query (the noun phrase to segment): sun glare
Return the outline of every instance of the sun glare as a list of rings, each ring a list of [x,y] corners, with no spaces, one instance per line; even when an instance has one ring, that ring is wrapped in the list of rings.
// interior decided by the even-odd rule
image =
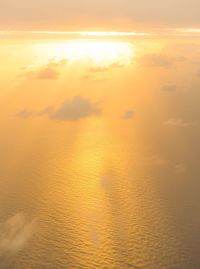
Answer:
[[[88,61],[95,64],[102,65],[108,65],[113,63],[124,64],[129,64],[131,61],[134,54],[134,50],[133,46],[126,42],[118,41],[111,41],[87,40],[75,40],[77,39],[58,43],[47,43],[40,45],[39,50],[43,53],[48,57],[54,58],[59,60],[61,59],[65,59],[72,62],[75,61]]]

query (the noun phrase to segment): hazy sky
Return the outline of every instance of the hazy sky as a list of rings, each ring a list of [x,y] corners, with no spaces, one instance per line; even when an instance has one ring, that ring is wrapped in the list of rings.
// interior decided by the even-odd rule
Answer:
[[[65,30],[84,29],[102,29],[125,30],[156,27],[200,27],[200,15],[199,17],[200,4],[200,0],[170,0],[166,1],[162,0],[142,0],[138,1],[132,0],[100,0],[76,0],[72,1],[66,0],[6,0],[0,0],[0,24],[2,29],[55,29]]]

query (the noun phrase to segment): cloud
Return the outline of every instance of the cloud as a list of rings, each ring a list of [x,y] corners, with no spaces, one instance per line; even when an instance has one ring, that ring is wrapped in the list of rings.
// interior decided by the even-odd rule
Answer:
[[[118,68],[122,68],[126,65],[123,63],[118,62],[114,62],[110,64],[105,66],[99,66],[91,67],[89,70],[89,72],[93,73],[102,72],[108,71],[112,69]]]
[[[49,60],[49,62],[45,64],[41,65],[31,66],[27,67],[28,70],[25,75],[34,79],[45,80],[55,80],[59,78],[60,74],[60,68],[64,66],[67,62],[66,58],[61,60],[57,61],[53,60]]]
[[[45,28],[48,24],[48,29],[90,29],[93,24],[98,28],[102,27],[106,29],[118,28],[123,29],[128,26],[132,29],[139,26],[141,27],[145,25],[149,27],[153,25],[154,27],[159,28],[163,26],[168,27],[185,27],[186,25],[190,27],[200,27],[200,20],[199,16],[200,4],[198,0],[183,1],[179,0],[170,0],[166,1],[156,0],[147,0],[133,1],[127,0],[121,1],[109,0],[96,1],[86,0],[82,1],[78,0],[71,1],[59,0],[26,1],[22,0],[15,1],[11,0],[1,1],[0,16],[0,24],[8,29],[19,28],[23,26],[27,29],[40,29]]]
[[[15,115],[22,118],[28,118],[32,116],[33,116],[33,112],[29,111],[25,109],[23,110],[22,110]]]
[[[190,122],[185,121],[181,118],[173,118],[166,120],[163,124],[164,126],[171,127],[185,127],[194,126],[198,123],[196,121]]]
[[[161,87],[162,92],[163,91],[170,92],[175,92],[177,90],[177,86],[173,84],[167,84],[169,85],[165,85]]]
[[[100,114],[101,113],[101,109],[99,107],[99,102],[93,102],[90,100],[81,96],[76,96],[70,100],[67,100],[61,104],[61,106],[56,109],[55,109],[51,106],[50,106],[39,112],[34,112],[26,110],[25,109],[18,113],[17,114],[18,116],[22,118],[27,118],[23,115],[38,116],[47,115],[50,119],[64,121],[76,121],[92,116],[96,116]]]
[[[105,81],[105,79],[103,78],[97,78],[95,74],[90,73],[86,75],[85,75],[80,78],[80,80],[86,81],[89,82],[87,81],[97,83]]]
[[[89,80],[95,82],[101,82],[105,80],[103,78],[99,78],[97,77],[99,73],[104,73],[111,70],[116,69],[122,68],[129,64],[130,63],[120,62],[116,62],[118,61],[114,62],[113,62],[106,65],[97,65],[91,66],[88,70],[87,69],[88,73],[80,79],[85,80]]]
[[[66,100],[57,110],[49,111],[48,113],[50,118],[58,120],[70,121],[74,121],[79,120],[83,118],[86,118],[93,115],[98,115],[101,111],[98,107],[98,103],[92,103],[90,100],[80,96],[75,96],[74,98],[70,100]]]
[[[23,249],[32,236],[34,231],[35,224],[35,220],[28,221],[23,214],[19,213],[10,218],[4,222],[0,224],[0,266],[4,266],[7,262],[8,261],[21,250]]]
[[[173,59],[167,56],[160,54],[147,54],[143,56],[139,58],[138,57],[138,61],[139,65],[146,67],[162,67],[167,68],[172,67],[173,63]]]
[[[42,69],[37,72],[35,77],[38,79],[50,80],[54,80],[58,78],[59,77],[59,73],[58,71],[54,69],[49,67],[46,67]]]
[[[127,110],[127,112],[126,110],[122,116],[122,119],[127,120],[132,119],[134,117],[135,113],[133,110]]]

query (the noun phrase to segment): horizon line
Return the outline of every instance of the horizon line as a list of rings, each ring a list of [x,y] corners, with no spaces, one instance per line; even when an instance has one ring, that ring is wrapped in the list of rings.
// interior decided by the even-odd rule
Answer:
[[[0,30],[0,36],[8,36],[24,34],[24,35],[28,34],[39,35],[43,34],[44,35],[73,35],[83,37],[141,37],[162,36],[173,35],[188,36],[195,35],[195,36],[200,34],[200,28],[188,28],[184,27],[186,28],[167,28],[154,30],[145,32],[143,31],[90,31],[65,31],[37,30]]]

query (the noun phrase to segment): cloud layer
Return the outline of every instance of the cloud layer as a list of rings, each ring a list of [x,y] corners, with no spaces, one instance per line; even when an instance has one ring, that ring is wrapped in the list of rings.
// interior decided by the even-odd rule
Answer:
[[[136,1],[126,0],[122,1],[110,0],[109,2],[105,0],[100,1],[94,0],[87,0],[83,1],[79,0],[70,1],[60,0],[39,0],[34,1],[30,0],[20,0],[16,1],[10,0],[0,2],[0,24],[5,27],[16,28],[16,27],[20,28],[31,27],[35,29],[39,28],[46,29],[53,28],[74,29],[93,28],[90,26],[105,27],[115,27],[119,27],[122,29],[128,25],[130,27],[138,27],[138,25],[175,26],[200,26],[200,16],[199,18],[200,2],[197,0],[170,0],[166,1],[154,0],[146,0]]]

